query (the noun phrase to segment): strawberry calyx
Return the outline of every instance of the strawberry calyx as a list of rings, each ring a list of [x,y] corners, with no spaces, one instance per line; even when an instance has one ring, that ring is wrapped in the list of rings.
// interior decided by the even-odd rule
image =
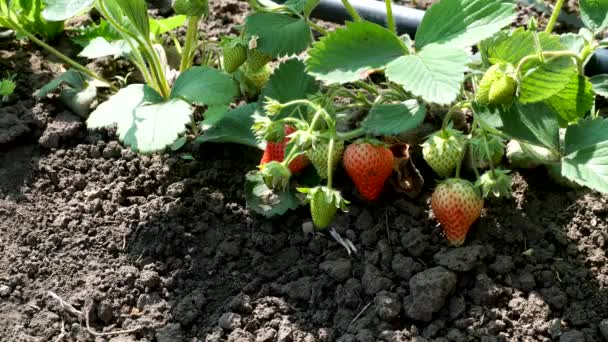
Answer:
[[[306,195],[306,199],[309,203],[314,226],[318,229],[324,229],[331,223],[336,214],[338,209],[344,212],[347,212],[347,205],[349,202],[344,199],[339,191],[333,189],[327,186],[319,186],[312,188],[297,188],[298,191]]]
[[[296,188],[300,193],[306,194],[306,199],[308,200],[312,199],[314,195],[318,192],[324,193],[324,197],[327,205],[331,205],[336,207],[344,212],[348,212],[347,205],[351,203],[343,198],[341,192],[332,188],[325,186],[319,186],[311,188],[304,188],[300,187]]]
[[[284,165],[280,162],[275,161],[271,161],[267,163],[259,166],[260,172],[263,178],[265,183],[269,188],[274,189],[281,189],[283,190],[287,188],[291,175],[289,168]]]
[[[363,137],[365,138],[360,138],[354,141],[353,144],[368,144],[377,147],[387,147],[387,149],[390,145],[375,138],[367,137]]]
[[[485,199],[491,194],[498,198],[503,197],[507,198],[511,196],[512,190],[512,178],[509,174],[511,170],[507,170],[498,168],[486,172],[480,176],[475,185],[481,189],[482,194]]]

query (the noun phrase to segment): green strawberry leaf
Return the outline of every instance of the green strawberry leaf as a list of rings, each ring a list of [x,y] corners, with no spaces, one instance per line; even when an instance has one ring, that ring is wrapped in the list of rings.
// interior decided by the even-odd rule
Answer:
[[[566,156],[562,159],[561,169],[562,175],[575,182],[601,192],[608,193],[608,119],[597,118],[581,120],[578,124],[569,126],[566,131],[565,144]]]
[[[148,38],[150,34],[150,25],[147,12],[147,5],[145,0],[103,0],[109,3],[113,2],[119,6],[125,16],[129,19],[129,23],[144,37]]]
[[[520,101],[524,103],[529,103],[543,101],[554,95],[563,89],[577,72],[577,68],[571,57],[561,57],[557,58],[547,58],[544,63],[538,60],[529,61],[521,68]],[[524,57],[536,54],[535,39],[534,34],[537,34],[538,40],[543,51],[556,51],[569,49],[560,41],[560,37],[543,32],[536,33],[519,28],[511,32],[503,32],[481,43],[480,48],[483,59],[493,64],[502,63],[508,63],[517,66]],[[569,47],[573,47],[574,42],[569,42]]]
[[[212,106],[216,105],[229,104],[238,93],[237,86],[230,76],[222,72],[212,68],[199,66],[190,68],[178,77],[173,86],[170,98],[178,98],[191,103],[198,103],[204,105]]]
[[[559,36],[560,42],[569,50],[579,55],[587,45],[588,45],[583,35],[579,34],[570,33],[566,33]]]
[[[403,56],[389,63],[385,72],[387,77],[392,81],[401,85],[406,90],[417,96],[422,96],[426,101],[442,104],[448,104],[454,101],[457,97],[461,89],[461,85],[464,80],[464,73],[467,69],[467,64],[470,59],[467,53],[462,49],[437,45],[433,44],[427,46],[415,55],[411,55]]]
[[[283,4],[291,10],[296,13],[303,14],[308,18],[315,7],[319,4],[320,0],[288,0]]]
[[[95,23],[89,26],[80,27],[76,28],[76,34],[74,37],[70,37],[70,40],[76,44],[84,48],[94,39],[100,37],[104,39],[109,42],[122,39],[122,37],[105,19],[100,19],[99,24]]]
[[[33,34],[39,35],[46,39],[50,40],[54,38],[63,31],[63,22],[59,21],[50,21],[45,19],[41,14],[45,6],[43,0],[12,0],[7,2],[9,3],[9,11],[17,16],[16,20],[23,29]],[[17,30],[17,37],[19,38],[20,34],[19,30]]]
[[[262,176],[258,171],[253,171],[246,174],[245,191],[245,197],[248,207],[257,213],[267,217],[282,215],[289,210],[295,209],[302,204],[294,191],[288,187],[284,190],[275,190],[271,189],[266,185]]]
[[[546,104],[541,102],[527,105],[519,103],[510,107],[509,110],[500,112],[501,123],[496,128],[513,138],[518,140],[527,142],[534,145],[542,146],[556,151],[560,151],[559,136],[559,128],[558,115]]]
[[[42,98],[58,89],[63,83],[74,89],[81,90],[85,88],[87,80],[87,76],[73,69],[69,69],[59,76],[48,83],[36,92],[35,95],[38,98]]]
[[[367,77],[368,72],[386,67],[388,63],[404,55],[408,54],[408,50],[402,41],[390,31],[376,24],[365,21],[359,22],[347,22],[345,27],[339,28],[325,36],[315,43],[309,51],[309,57],[306,61],[307,68],[310,74],[327,84],[344,83],[353,82]]]
[[[416,34],[416,48],[420,49],[430,44],[437,44],[465,48],[493,35],[504,27],[509,25],[516,17],[515,5],[512,0],[443,0],[431,6],[426,12]]]
[[[257,48],[261,51],[273,57],[281,57],[287,55],[299,54],[307,48],[312,41],[312,35],[309,27],[304,19],[300,18],[295,18],[285,14],[275,13],[254,13],[247,17],[245,31],[248,37],[257,36]]]
[[[608,98],[608,74],[600,74],[602,75],[597,75],[590,78],[589,80],[593,86],[593,91],[597,94],[603,97]]]
[[[419,126],[425,118],[425,106],[420,104],[417,100],[411,99],[402,103],[394,104],[377,104],[372,107],[367,117],[362,121],[361,126],[367,134],[382,135],[393,135],[403,133]]]
[[[103,103],[99,105],[95,111],[91,113],[87,121],[87,126],[92,129],[110,126],[117,123],[117,132],[119,139],[136,151],[143,153],[148,153],[158,151],[173,143],[186,129],[185,125],[189,123],[192,111],[190,104],[179,99],[172,99],[165,102],[159,94],[147,85],[133,84],[122,89]]]
[[[251,128],[254,123],[253,115],[258,111],[258,106],[254,102],[228,111],[219,119],[212,123],[211,127],[205,131],[202,135],[196,138],[196,142],[202,143],[206,142],[223,143],[235,143],[255,147],[259,147],[254,134]]]
[[[520,93],[519,100],[523,103],[529,103],[542,101],[549,98],[564,89],[571,81],[573,77],[577,75],[577,67],[573,62],[571,57],[557,57],[559,58],[548,59],[543,63],[539,61],[525,71],[520,83]]]
[[[171,17],[159,19],[149,18],[150,31],[152,35],[156,37],[168,32],[181,26],[186,22],[187,16],[185,15],[176,15]]]
[[[63,21],[73,17],[77,15],[87,11],[93,7],[94,0],[45,0],[46,6],[43,11],[42,14],[45,19],[51,21]]]
[[[95,59],[107,56],[112,56],[115,58],[128,55],[131,51],[131,48],[127,41],[122,39],[109,42],[105,38],[101,37],[96,37],[89,42],[79,54],[79,56],[85,57],[91,59]]]
[[[491,64],[504,63],[508,63],[516,65],[525,57],[536,53],[534,33],[521,27],[511,32],[503,31],[491,38],[487,39],[480,43],[480,51],[484,60],[491,61]],[[552,51],[565,50],[566,46],[561,42],[559,37],[543,32],[538,32],[537,34],[540,45],[543,51]]]
[[[595,101],[595,95],[592,88],[592,84],[588,81],[587,77],[576,74],[566,86],[566,87],[556,94],[546,100],[547,104],[556,112],[568,123],[573,123],[584,117],[587,112],[592,108]]]
[[[602,0],[580,0],[580,6],[581,18],[585,26],[594,32],[599,32],[608,27],[608,1]]]
[[[274,72],[269,79],[262,91],[261,99],[271,98],[281,103],[285,103],[293,100],[304,99],[318,91],[319,87],[315,79],[305,71],[305,66],[303,62],[295,58],[282,63]],[[295,106],[288,106],[281,111],[278,115],[279,118],[287,116],[294,112]],[[303,105],[299,107],[305,108]]]

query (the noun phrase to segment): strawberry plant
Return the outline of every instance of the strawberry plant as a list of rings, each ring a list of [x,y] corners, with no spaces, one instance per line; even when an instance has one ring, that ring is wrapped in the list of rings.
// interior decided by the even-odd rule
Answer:
[[[606,96],[607,76],[586,77],[583,69],[594,51],[606,43],[595,38],[608,24],[608,8],[594,2],[581,0],[581,11],[585,27],[577,33],[556,34],[552,31],[564,1],[558,0],[545,30],[540,32],[534,17],[527,27],[507,28],[515,18],[515,3],[508,0],[443,0],[429,7],[414,39],[406,35],[400,36],[395,32],[390,0],[386,2],[388,16],[386,27],[363,20],[352,6],[344,1],[353,20],[331,32],[319,31],[322,36],[308,50],[304,65],[294,59],[280,65],[261,92],[265,106],[252,112],[253,128],[261,142],[279,127],[290,125],[297,130],[288,135],[282,160],[264,164],[247,176],[247,197],[250,208],[269,217],[309,202],[314,224],[321,230],[346,202],[335,188],[332,176],[343,145],[348,145],[342,161],[362,198],[372,200],[378,198],[386,181],[398,163],[390,164],[387,149],[354,143],[362,137],[422,146],[422,158],[441,179],[434,190],[432,207],[448,238],[455,245],[462,244],[469,228],[480,215],[485,197],[509,197],[512,183],[508,164],[502,165],[506,153],[514,167],[545,165],[552,176],[562,184],[585,186],[608,193],[608,120],[601,118],[595,108],[595,96]],[[282,48],[293,48],[292,54],[299,52],[309,41],[302,40],[279,45],[282,34],[256,27],[254,18],[246,32],[259,35],[261,51],[277,58]],[[407,140],[408,133],[416,130],[425,121],[441,127],[422,142]],[[295,176],[288,168],[289,162],[305,154],[315,167]],[[294,1],[279,8],[294,16],[291,6],[309,3]],[[306,15],[290,19],[314,29]],[[457,114],[467,113],[466,122],[456,127]],[[476,181],[466,180],[460,173],[465,167]],[[439,117],[429,109],[445,108],[443,117]],[[296,79],[312,86],[303,89]],[[327,204],[322,212],[318,202]],[[298,190],[307,194],[303,199]],[[472,45],[478,52],[472,55]]]
[[[207,1],[199,0],[180,0],[174,2],[174,9],[178,16],[161,20],[149,19],[145,1],[108,0],[62,1],[49,0],[43,14],[47,21],[61,21],[94,7],[109,25],[115,38],[117,33],[122,39],[110,43],[103,37],[96,37],[88,42],[83,53],[90,57],[98,57],[109,53],[117,55],[126,54],[136,67],[144,80],[144,84],[131,84],[121,89],[96,108],[87,119],[88,128],[97,128],[116,125],[119,139],[135,150],[144,153],[160,150],[173,143],[186,129],[189,123],[196,134],[199,125],[194,121],[192,104],[207,106],[208,112],[222,115],[238,90],[229,76],[209,66],[192,66],[195,52],[199,46],[198,31],[198,22],[209,13]],[[186,19],[188,23],[184,47],[175,39],[180,50],[181,60],[177,71],[171,68],[164,47],[159,44],[158,37],[173,28],[181,25]],[[55,86],[65,82],[65,78],[54,83]],[[50,87],[43,90],[42,95],[54,88]]]

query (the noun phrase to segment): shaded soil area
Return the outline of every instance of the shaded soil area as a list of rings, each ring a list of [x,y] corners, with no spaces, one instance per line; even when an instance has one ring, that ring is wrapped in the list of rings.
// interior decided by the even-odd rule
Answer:
[[[120,146],[112,132],[87,132],[81,120],[53,100],[34,101],[31,94],[60,71],[42,53],[25,44],[1,42],[0,67],[18,71],[18,93],[10,104],[0,108],[0,341],[230,341],[239,342],[404,341],[530,341],[595,342],[608,341],[608,198],[589,191],[570,190],[548,183],[542,170],[517,175],[513,199],[489,202],[463,248],[448,248],[429,209],[429,189],[416,201],[393,196],[373,205],[360,202],[350,189],[345,189],[346,196],[354,202],[349,213],[340,215],[331,226],[359,249],[352,257],[327,234],[306,234],[302,227],[310,218],[305,208],[268,221],[247,210],[243,197],[244,174],[256,166],[262,152],[233,145],[197,145],[189,147],[197,161],[186,161],[172,155],[139,156]],[[232,23],[242,23],[245,2],[225,1],[214,5],[215,16],[204,26],[214,34],[227,33]],[[93,336],[122,330],[132,330],[121,335]]]

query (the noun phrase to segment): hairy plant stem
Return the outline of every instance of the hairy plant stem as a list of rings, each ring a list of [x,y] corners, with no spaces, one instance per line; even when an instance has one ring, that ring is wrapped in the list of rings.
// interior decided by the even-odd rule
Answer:
[[[354,130],[347,132],[342,133],[340,132],[337,133],[337,137],[341,140],[345,141],[354,139],[359,137],[365,134],[365,133],[364,129],[360,127]]]
[[[118,23],[106,8],[104,2],[101,0],[96,0],[96,8],[111,25],[114,28],[122,35],[133,40],[138,44],[135,46],[128,40],[133,49],[142,48],[142,53],[141,60],[145,63],[149,64],[151,71],[152,86],[163,98],[167,98],[170,94],[170,88],[161,64],[160,58],[153,47],[149,37],[140,37],[126,29]],[[145,68],[143,68],[142,73],[146,72]]]
[[[342,0],[342,2],[348,12],[354,21],[358,22],[363,20],[361,17],[355,9],[350,3],[349,0]]]
[[[315,30],[322,34],[323,36],[327,35],[327,31],[323,28],[309,19],[306,19],[307,24]]]
[[[335,137],[334,139],[333,135],[330,139],[328,149],[329,147],[328,153],[327,164],[328,170],[327,168],[328,177],[327,184],[327,188],[331,189],[333,185],[333,163],[332,165],[333,157]]]
[[[557,1],[554,7],[552,14],[548,23],[546,27],[545,32],[550,33],[552,32],[554,27],[556,23],[562,8],[565,1],[563,0],[557,0]]]
[[[308,100],[293,100],[282,105],[287,106],[295,104],[303,104],[307,105],[316,110],[315,114],[307,131],[307,135],[311,135],[317,122],[322,116],[327,120],[329,116],[325,109],[320,107]],[[283,159],[282,163],[286,168],[300,152],[296,148],[292,148],[288,156]]]
[[[483,132],[483,143],[487,158],[488,158],[488,163],[489,165],[493,176],[496,177],[495,168],[493,164],[492,157],[490,154],[489,146],[487,140],[487,134],[484,130]]]
[[[583,65],[584,61],[576,53],[569,51],[563,50],[565,51],[550,51],[542,52],[542,54],[537,54],[529,55],[520,60],[515,71],[515,75],[519,78],[521,71],[524,65],[528,62],[534,60],[542,60],[546,58],[571,57],[575,59],[577,64],[578,73],[582,75],[583,73]]]
[[[196,46],[198,46],[198,23],[201,17],[199,16],[189,16],[188,19],[187,34],[186,32],[185,44],[181,55],[180,72],[183,72],[192,66],[195,49]]]
[[[394,18],[392,10],[392,5],[391,0],[385,0],[386,11],[387,21],[387,25],[390,31],[394,33],[395,34],[397,34]]]

